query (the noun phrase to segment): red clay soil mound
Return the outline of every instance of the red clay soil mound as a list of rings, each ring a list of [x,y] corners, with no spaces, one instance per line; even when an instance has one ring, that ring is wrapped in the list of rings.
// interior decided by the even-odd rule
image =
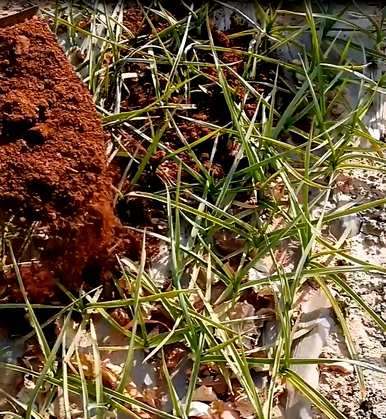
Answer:
[[[20,227],[37,220],[40,233],[37,243],[30,244],[39,249],[38,261],[21,269],[30,299],[37,301],[46,300],[54,295],[54,278],[58,278],[71,289],[78,287],[88,272],[96,276],[101,275],[112,248],[117,245],[113,240],[120,227],[113,210],[111,181],[105,157],[105,147],[106,137],[88,91],[75,74],[47,24],[37,19],[31,19],[17,25],[0,29],[0,208],[3,221],[13,215],[13,222]],[[17,287],[15,283],[9,287],[14,299]],[[10,281],[15,275],[4,273],[2,277]]]

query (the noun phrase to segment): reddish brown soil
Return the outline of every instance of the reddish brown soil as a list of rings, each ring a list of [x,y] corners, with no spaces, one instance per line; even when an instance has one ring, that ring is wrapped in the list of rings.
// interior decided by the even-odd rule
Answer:
[[[123,21],[123,25],[130,31],[132,36],[135,37],[139,35],[142,29],[144,22],[144,17],[141,8],[137,7],[128,7],[130,8],[126,9],[124,14]]]
[[[15,215],[13,222],[21,227],[32,221],[38,221],[41,234],[34,245],[39,249],[39,261],[31,268],[22,268],[26,287],[32,300],[46,300],[54,295],[54,278],[58,278],[71,289],[78,287],[87,273],[95,277],[102,273],[116,234],[120,226],[113,212],[111,181],[104,156],[106,137],[88,91],[76,75],[46,24],[36,18],[14,26],[0,29],[0,208],[3,220]],[[18,288],[13,284],[11,290]],[[14,276],[5,274],[9,278]]]

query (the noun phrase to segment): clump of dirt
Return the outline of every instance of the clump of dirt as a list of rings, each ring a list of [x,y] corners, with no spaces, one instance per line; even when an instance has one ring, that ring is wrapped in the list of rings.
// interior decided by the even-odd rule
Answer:
[[[25,284],[32,300],[45,300],[54,295],[54,279],[57,278],[70,288],[78,287],[86,275],[92,271],[92,276],[103,275],[108,258],[114,245],[129,248],[131,244],[115,238],[119,234],[120,224],[114,214],[111,181],[105,157],[106,137],[89,94],[71,67],[47,25],[38,19],[31,19],[17,25],[0,29],[0,209],[3,221],[12,217],[12,224],[21,228],[30,222],[37,222],[38,235],[30,243],[39,249],[39,261],[23,267],[23,273],[28,280]],[[10,285],[16,298],[18,288],[15,283]],[[2,277],[11,280],[14,276],[5,272]]]

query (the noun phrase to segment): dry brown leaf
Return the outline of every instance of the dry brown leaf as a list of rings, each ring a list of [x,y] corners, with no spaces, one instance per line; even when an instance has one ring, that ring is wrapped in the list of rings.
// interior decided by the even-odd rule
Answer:
[[[202,385],[195,390],[193,394],[192,400],[196,401],[207,402],[212,402],[216,400],[217,400],[217,396],[212,387],[208,387],[204,385]]]
[[[217,231],[214,235],[215,244],[218,249],[221,253],[225,255],[233,252],[242,248],[245,244],[245,240],[237,238],[233,233],[227,230],[220,230],[222,231]]]
[[[354,369],[353,365],[352,365],[347,362],[341,361],[343,362],[337,362],[333,364],[322,364],[319,366],[320,370],[328,372],[332,372],[343,375],[349,375],[354,373]]]
[[[255,308],[249,302],[243,301],[235,304],[232,311],[230,312],[229,317],[232,320],[242,320],[234,323],[231,323],[230,327],[237,333],[243,336],[242,339],[242,343],[246,348],[250,349],[254,346],[254,342],[256,339],[256,335],[259,335],[259,331],[256,326],[254,319],[250,319],[255,316]],[[254,335],[254,339],[250,338]]]
[[[238,396],[235,400],[234,405],[235,403],[235,408],[239,413],[241,418],[244,419],[249,419],[254,417],[254,409],[249,399],[246,395],[241,395],[243,396]]]
[[[165,353],[165,357],[167,368],[172,371],[176,369],[181,362],[185,356],[187,352],[187,350],[185,346],[181,344],[177,344],[166,348]]]
[[[216,401],[214,401],[211,406],[211,410],[213,419],[240,419],[240,415],[239,414],[235,409],[233,403],[228,402],[224,402],[220,400]]]

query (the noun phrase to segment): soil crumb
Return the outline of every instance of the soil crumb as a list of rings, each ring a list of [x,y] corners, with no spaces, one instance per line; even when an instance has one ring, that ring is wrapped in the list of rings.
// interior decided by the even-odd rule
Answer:
[[[38,256],[32,264],[23,264],[22,274],[27,278],[25,285],[31,300],[46,300],[54,295],[54,280],[58,279],[69,288],[77,288],[88,274],[94,278],[103,275],[104,265],[109,256],[111,249],[117,246],[114,238],[121,226],[114,214],[111,181],[105,157],[106,137],[88,91],[76,75],[46,23],[35,18],[13,26],[0,29],[0,210],[3,221],[12,219],[12,225],[22,229],[33,222],[39,234],[31,235],[30,242]],[[3,277],[9,285],[13,298],[17,298],[18,287],[11,271],[3,271]],[[29,252],[14,244],[14,251],[20,263]],[[125,246],[131,246],[126,240]]]
[[[134,38],[139,35],[142,29],[144,21],[144,17],[141,8],[137,7],[130,7],[125,10],[125,11],[123,19],[123,24],[126,29],[131,32],[132,37],[134,37]]]

